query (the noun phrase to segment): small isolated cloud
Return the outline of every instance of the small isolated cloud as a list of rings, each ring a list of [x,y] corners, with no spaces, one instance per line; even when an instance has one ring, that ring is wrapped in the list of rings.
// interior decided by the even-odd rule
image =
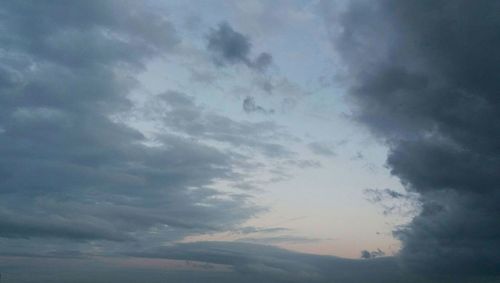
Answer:
[[[252,46],[249,38],[245,35],[234,30],[228,23],[224,22],[224,23],[219,24],[217,28],[211,30],[208,36],[208,40],[207,49],[212,53],[215,64],[222,66],[228,64],[240,64],[242,63],[248,66],[248,67],[257,71],[265,71],[272,63],[272,58],[271,54],[264,52],[258,55],[255,59],[251,59],[250,55]]]
[[[267,69],[272,63],[272,55],[266,52],[263,52],[255,59],[253,63],[253,67],[259,70],[263,71]]]
[[[263,228],[259,227],[247,226],[248,227],[243,227],[239,229],[238,229],[234,232],[241,234],[245,234],[264,233],[270,233],[285,232],[290,230],[288,228],[280,227],[267,227]]]
[[[372,259],[378,257],[385,256],[385,252],[379,249],[378,249],[374,251],[362,250],[361,253],[361,258],[364,259]]]
[[[247,113],[253,113],[255,112],[265,114],[273,114],[275,110],[271,109],[265,109],[264,107],[257,105],[254,98],[250,96],[249,96],[245,98],[243,102],[243,110]]]

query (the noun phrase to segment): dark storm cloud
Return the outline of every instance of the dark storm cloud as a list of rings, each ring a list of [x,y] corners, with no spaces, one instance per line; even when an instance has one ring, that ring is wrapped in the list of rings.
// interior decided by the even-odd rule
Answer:
[[[217,57],[215,58],[219,64],[223,64],[227,62],[232,63],[242,63],[250,64],[248,57],[250,53],[251,45],[250,40],[244,35],[238,32],[234,31],[232,27],[227,23],[221,23],[216,29],[212,29],[208,37],[208,43],[207,47],[210,51],[214,52]]]
[[[252,45],[248,37],[234,30],[228,23],[224,22],[224,23],[219,24],[217,28],[211,30],[208,36],[208,40],[207,49],[213,53],[214,57],[215,63],[219,65],[242,63],[253,69],[260,71],[265,71],[272,62],[272,58],[271,54],[264,52],[260,54],[253,60],[250,58]]]
[[[159,10],[147,3],[132,1],[3,1],[0,5],[0,158],[0,242],[3,252],[25,253],[79,249],[104,253],[182,238],[188,234],[219,231],[233,228],[260,210],[241,194],[222,193],[210,188],[215,180],[236,179],[235,167],[246,163],[242,157],[202,143],[191,137],[218,136],[216,129],[227,126],[250,135],[272,125],[240,124],[222,116],[209,116],[206,124],[201,120],[186,125],[174,124],[197,113],[181,106],[191,103],[181,96],[171,98],[178,111],[169,112],[172,125],[177,125],[177,131],[166,131],[154,137],[154,145],[145,145],[152,141],[135,129],[115,119],[134,110],[127,96],[138,82],[133,78],[152,57],[174,53],[180,40],[173,27]],[[238,141],[238,132],[225,132],[227,141],[258,147],[276,154],[287,152],[279,146],[265,143]],[[210,130],[199,130],[199,125],[205,126]]]
[[[349,3],[343,13],[337,13],[338,9],[329,9],[326,1],[324,10],[333,42],[347,66],[351,97],[356,107],[357,118],[386,140],[390,148],[387,162],[393,174],[399,177],[410,191],[419,193],[423,211],[408,225],[395,233],[402,241],[401,259],[414,270],[437,276],[468,276],[474,274],[500,274],[500,212],[498,205],[500,198],[500,150],[498,146],[500,138],[500,82],[498,78],[500,74],[500,3],[496,1],[360,1]]]

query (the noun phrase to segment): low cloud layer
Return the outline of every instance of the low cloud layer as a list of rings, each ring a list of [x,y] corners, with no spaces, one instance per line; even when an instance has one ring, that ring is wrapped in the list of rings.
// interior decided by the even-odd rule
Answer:
[[[3,274],[5,279],[23,283],[39,282],[39,279],[56,283],[70,282],[130,282],[145,281],[153,283],[167,282],[212,282],[223,283],[228,282],[248,283],[252,282],[275,283],[297,283],[301,282],[324,283],[332,282],[353,283],[367,282],[380,283],[439,283],[498,282],[492,277],[456,278],[452,279],[440,278],[429,279],[412,273],[401,267],[396,258],[390,257],[371,258],[355,260],[293,252],[270,246],[235,242],[198,242],[171,245],[130,252],[118,258],[114,257],[103,258],[99,257],[88,258],[72,256],[70,252],[65,259],[60,254],[55,257],[33,258],[27,261],[17,257],[0,257],[0,268],[10,267],[8,272]],[[45,268],[41,261],[47,264],[64,267],[56,271]]]
[[[245,243],[217,242],[201,242],[197,243],[180,244],[170,247],[165,247],[131,255],[153,258],[163,258],[207,262],[230,266],[238,276],[237,282],[252,282],[251,280],[262,282],[341,282],[347,283],[362,282],[410,282],[405,280],[413,280],[409,277],[404,277],[402,272],[397,266],[396,261],[392,258],[387,258],[372,260],[352,260],[333,257],[297,253],[269,246]]]

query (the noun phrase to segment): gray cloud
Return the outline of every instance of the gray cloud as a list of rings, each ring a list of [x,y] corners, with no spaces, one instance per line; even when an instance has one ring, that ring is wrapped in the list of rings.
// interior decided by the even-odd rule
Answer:
[[[224,22],[224,23],[219,24],[217,28],[211,30],[208,36],[208,40],[207,49],[212,52],[216,64],[221,65],[242,63],[253,69],[260,71],[265,71],[272,63],[272,58],[271,54],[265,52],[261,53],[253,60],[250,58],[251,52],[251,43],[248,37],[234,30],[228,23]]]
[[[372,259],[378,257],[385,256],[385,252],[379,249],[378,249],[374,251],[362,250],[361,253],[361,258],[364,259]]]
[[[277,142],[290,137],[283,128],[271,121],[257,122],[253,123],[244,121],[238,122],[213,112],[211,112],[196,104],[192,97],[183,93],[170,91],[153,98],[146,108],[142,111],[147,115],[148,119],[160,121],[166,128],[172,131],[187,134],[195,138],[202,138],[206,140],[212,140],[225,143],[231,145],[235,148],[246,149],[252,150],[252,153],[258,152],[267,157],[279,159],[292,157],[295,154],[285,146]]]
[[[256,112],[264,114],[270,114],[274,113],[274,110],[272,109],[266,109],[261,106],[257,105],[254,98],[250,96],[248,96],[244,99],[243,104],[243,110],[247,113],[251,113]]]
[[[4,1],[0,6],[0,28],[3,32],[0,38],[0,188],[0,244],[4,253],[17,254],[55,254],[63,250],[86,251],[104,254],[179,239],[187,235],[233,229],[259,211],[244,194],[222,193],[210,187],[218,180],[237,179],[236,167],[246,164],[242,156],[197,141],[190,136],[210,136],[229,142],[259,147],[276,155],[287,151],[278,145],[238,140],[237,132],[216,132],[226,125],[248,134],[272,126],[267,124],[240,124],[222,116],[208,115],[206,123],[200,120],[187,125],[181,124],[185,114],[197,117],[196,108],[188,109],[190,101],[180,95],[168,98],[176,107],[169,123],[178,130],[164,131],[154,137],[155,145],[147,145],[151,140],[142,133],[113,117],[128,116],[135,108],[127,96],[137,83],[134,77],[152,57],[167,54],[173,54],[178,46],[179,36],[161,11],[134,1]]]
[[[48,257],[24,259],[11,257],[0,257],[0,268],[9,272],[2,272],[3,277],[7,280],[21,283],[34,282],[41,280],[53,282],[136,282],[140,281],[155,282],[215,282],[219,283],[232,282],[244,283],[257,282],[271,283],[304,282],[325,283],[330,282],[353,283],[366,282],[383,283],[387,282],[400,283],[440,283],[497,282],[498,278],[493,277],[465,279],[428,279],[409,273],[399,265],[396,259],[392,257],[373,258],[364,260],[354,260],[293,252],[270,246],[233,242],[200,242],[196,243],[187,243],[153,248],[146,251],[136,251],[120,258],[84,257],[74,257],[75,253],[71,251],[61,253],[55,257]],[[61,267],[57,269],[47,268],[47,265]]]
[[[498,75],[500,71],[500,19],[496,16],[500,11],[500,3],[493,1],[388,1],[359,1],[348,4],[344,12],[338,13],[339,9],[329,9],[326,0],[323,9],[335,47],[346,64],[355,114],[358,120],[368,125],[373,132],[386,140],[390,148],[387,163],[393,174],[399,177],[410,191],[419,193],[422,211],[410,224],[395,233],[403,242],[401,254],[404,263],[414,270],[431,275],[464,277],[476,274],[498,274],[500,265],[499,218],[498,202],[500,198],[499,184],[500,152],[498,147],[500,118],[498,90],[500,86]]]
[[[314,153],[318,155],[329,156],[335,156],[336,154],[333,146],[327,143],[321,142],[312,142],[308,144],[309,149]]]
[[[323,239],[306,237],[297,236],[293,236],[279,235],[281,236],[261,237],[245,237],[237,239],[238,242],[250,243],[270,245],[280,244],[287,243],[313,243],[321,241]]]
[[[460,279],[456,281],[442,280],[430,280],[408,273],[400,267],[395,258],[391,257],[372,258],[365,260],[357,260],[343,259],[330,256],[323,256],[293,252],[269,246],[246,243],[230,242],[197,242],[158,248],[143,252],[136,252],[131,255],[148,258],[162,258],[206,262],[230,266],[236,275],[232,282],[252,282],[251,280],[262,282],[330,282],[355,283],[364,282],[430,282],[468,282]],[[381,255],[382,251],[374,251],[374,257]]]
[[[259,54],[259,56],[254,59],[252,66],[255,68],[261,71],[265,71],[272,63],[272,55],[266,52],[262,52],[264,53]]]
[[[256,227],[249,226],[245,227],[241,227],[241,228],[236,230],[237,233],[246,234],[262,233],[266,233],[285,232],[290,230],[288,228],[278,227],[272,227],[262,228]]]

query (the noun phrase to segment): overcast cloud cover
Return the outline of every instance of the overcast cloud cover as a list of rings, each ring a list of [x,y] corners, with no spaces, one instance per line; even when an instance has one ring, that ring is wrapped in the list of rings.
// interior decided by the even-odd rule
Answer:
[[[239,31],[230,18],[207,25],[209,15],[195,14],[184,19],[184,28],[176,24],[176,1],[135,1],[119,0],[61,1],[55,0],[23,1],[7,0],[0,2],[0,269],[4,282],[407,282],[500,282],[500,117],[498,92],[500,85],[500,4],[496,1],[311,1],[308,12],[291,9],[299,2],[238,2],[238,7],[214,2],[216,7],[233,9],[258,19],[238,24],[259,39]],[[253,225],[252,220],[279,209],[259,200],[259,193],[279,182],[291,181],[298,171],[319,170],[331,159],[350,153],[340,129],[331,138],[312,139],[309,132],[320,126],[289,118],[312,97],[334,97],[340,87],[345,96],[341,114],[369,129],[373,139],[387,148],[387,168],[402,183],[407,192],[361,188],[375,196],[375,203],[387,198],[400,203],[416,202],[416,211],[408,223],[392,227],[392,235],[401,242],[401,249],[393,253],[376,248],[357,247],[361,260],[291,251],[271,245],[278,243],[320,243],[329,239],[299,234],[281,225],[290,220]],[[325,46],[337,66],[318,77],[319,85],[294,81],[295,76],[310,72],[307,65],[292,67],[262,43],[266,40],[280,43],[280,34],[289,20],[295,24],[309,22],[313,16],[319,23],[317,29],[325,30]],[[160,74],[177,83],[158,92],[151,92],[139,74],[148,73],[158,61],[167,62]],[[210,105],[213,89],[227,91],[237,102],[224,99]],[[300,28],[295,34],[281,33],[301,46],[304,42]],[[345,227],[370,225],[347,217]],[[287,54],[298,61],[318,54]],[[313,196],[317,180],[311,179],[305,186]],[[179,62],[192,73],[189,79],[175,64]],[[311,209],[305,197],[297,211]],[[289,189],[281,198],[287,199],[295,193]],[[289,127],[279,124],[283,119],[292,121]],[[332,194],[332,209],[338,204]],[[207,241],[204,237],[215,237],[216,241]]]

